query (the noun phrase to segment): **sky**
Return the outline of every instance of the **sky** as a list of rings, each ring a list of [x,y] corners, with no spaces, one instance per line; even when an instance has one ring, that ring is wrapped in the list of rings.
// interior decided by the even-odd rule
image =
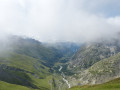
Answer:
[[[2,37],[6,37],[8,35],[17,35],[29,37],[34,38],[40,41],[45,42],[65,41],[74,42],[84,42],[98,39],[99,38],[106,38],[113,37],[117,34],[116,33],[120,32],[120,0],[0,0],[0,39],[2,39]]]

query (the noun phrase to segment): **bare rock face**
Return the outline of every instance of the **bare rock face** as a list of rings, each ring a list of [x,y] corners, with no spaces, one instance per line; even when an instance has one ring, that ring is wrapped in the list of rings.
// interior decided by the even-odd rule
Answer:
[[[93,42],[87,43],[82,46],[81,47],[77,52],[71,59],[68,64],[68,65],[67,69],[72,71],[70,72],[74,72],[74,76],[73,74],[70,78],[69,76],[68,79],[71,85],[72,88],[72,86],[81,85],[88,85],[99,84],[104,83],[116,78],[120,77],[120,40],[116,39],[112,39],[114,40],[108,40]]]
[[[120,40],[113,40],[109,41],[105,41],[95,42],[87,43],[82,46],[81,47],[78,51],[71,59],[68,66],[69,70],[70,68],[74,69],[73,68],[77,70],[86,69],[88,68],[97,62],[103,59],[107,58],[111,56],[113,56],[118,53],[120,52]]]
[[[117,54],[108,58],[102,60],[96,63],[87,69],[78,74],[77,73],[77,77],[74,81],[74,79],[72,79],[72,82],[76,82],[75,83],[71,85],[75,86],[73,85],[84,85],[89,84],[87,85],[99,84],[104,83],[116,78],[120,77],[120,53]]]

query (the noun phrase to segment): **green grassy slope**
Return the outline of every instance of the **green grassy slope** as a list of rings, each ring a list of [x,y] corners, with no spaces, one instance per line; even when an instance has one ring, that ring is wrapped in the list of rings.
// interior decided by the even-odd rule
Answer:
[[[35,89],[46,90],[50,90],[51,86],[51,80],[53,79],[52,75],[50,71],[50,68],[53,63],[53,61],[57,60],[58,57],[55,56],[59,54],[54,52],[57,52],[51,50],[53,49],[45,47],[41,45],[41,43],[35,40],[31,39],[25,39],[18,37],[13,37],[11,38],[10,39],[11,43],[5,52],[0,52],[0,81],[3,81],[13,86],[15,86],[11,88],[14,90],[17,85],[21,85],[25,87],[29,87]],[[5,84],[1,84],[0,89],[1,90],[2,85],[4,85]],[[50,67],[48,67],[46,65],[47,63]],[[8,88],[10,87],[6,87],[6,90]],[[52,88],[54,88],[53,86]]]
[[[1,81],[0,82],[0,90],[37,90],[39,89],[34,89],[22,86],[8,83]]]
[[[46,47],[40,42],[33,39],[28,38],[24,38],[13,36],[12,38],[11,36],[9,41],[11,42],[8,46],[6,50],[2,52],[0,52],[0,81],[2,81],[5,83],[7,83],[13,86],[15,86],[10,89],[15,89],[17,88],[13,88],[18,86],[19,85],[26,87],[29,87],[33,89],[48,90],[50,90],[50,88],[54,89],[56,85],[55,84],[55,80],[57,79],[53,78],[56,76],[51,72],[54,72],[53,68],[54,64],[60,60],[61,60],[60,58],[64,57],[63,52],[65,53],[69,53],[65,51],[60,49],[60,50],[53,47]],[[1,90],[2,85],[4,85],[5,84],[1,84],[0,88]],[[62,59],[62,61],[65,61],[65,59]],[[5,89],[9,88],[9,86]],[[72,49],[71,51],[68,52],[72,52]],[[69,55],[65,56],[68,57],[68,56]],[[65,48],[64,45],[63,47]],[[55,77],[58,78],[60,77]]]
[[[102,84],[89,86],[90,85],[82,86],[76,86],[71,88],[70,90],[120,90],[120,78],[116,78],[118,79],[115,79],[106,83]]]
[[[28,56],[14,53],[10,53],[6,56],[0,56],[0,80],[10,83],[14,84],[21,85],[33,88],[45,89],[46,90],[50,89],[50,84],[47,82],[52,79],[51,75],[49,71],[49,68],[41,64],[41,62],[40,62],[36,59]]]

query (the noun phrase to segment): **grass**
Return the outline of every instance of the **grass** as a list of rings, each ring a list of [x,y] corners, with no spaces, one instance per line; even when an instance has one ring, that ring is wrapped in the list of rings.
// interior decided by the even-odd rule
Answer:
[[[7,82],[0,81],[0,90],[36,90],[38,89],[34,89],[23,86],[14,84],[6,83]]]
[[[48,67],[45,66],[40,63],[37,59],[24,55],[13,53],[10,54],[10,55],[6,57],[7,56],[3,57],[5,56],[0,57],[0,64],[5,64],[5,65],[17,68],[27,71],[34,73],[36,73],[40,75],[41,76],[45,77],[46,75],[44,74],[49,74],[48,69],[49,71]]]
[[[0,84],[0,90],[33,90],[31,89],[30,89],[24,86],[18,86],[22,84],[18,84],[20,83],[24,83],[26,82],[20,81],[19,77],[20,78],[21,78],[28,81],[32,84],[33,84],[39,88],[41,89],[39,90],[48,90],[50,89],[50,85],[48,81],[52,80],[52,77],[49,71],[49,68],[41,64],[39,60],[36,59],[29,56],[24,55],[15,53],[10,53],[6,56],[0,56],[0,66],[2,67],[5,72],[9,74],[9,75],[3,77],[7,79],[7,82],[3,80],[0,82],[3,84]],[[16,82],[12,81],[9,81],[11,76],[10,75],[14,76],[11,78],[14,79]],[[2,65],[4,65],[4,67],[1,66]],[[19,82],[16,81],[17,80],[19,80]],[[18,78],[15,77],[17,76]],[[19,71],[20,70],[22,71]],[[3,81],[5,82],[2,82]],[[7,85],[9,86],[6,86]]]
[[[44,90],[41,88],[46,88],[46,90],[49,90],[51,87],[49,82],[52,80],[52,76],[50,75],[43,79],[38,79],[33,77],[35,76],[33,76],[30,74],[29,73],[30,78],[35,82],[32,83],[40,88],[42,89],[40,90]]]
[[[69,89],[72,90],[120,90],[120,78],[116,78],[118,79],[115,79],[106,83],[102,84],[94,85],[89,86],[91,85],[80,86],[76,86]]]

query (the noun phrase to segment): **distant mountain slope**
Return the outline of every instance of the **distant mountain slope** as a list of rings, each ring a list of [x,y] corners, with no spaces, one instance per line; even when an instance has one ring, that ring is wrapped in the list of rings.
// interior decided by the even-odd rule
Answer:
[[[26,55],[37,59],[40,60],[44,61],[44,64],[47,66],[51,67],[54,63],[58,61],[58,60],[61,56],[61,55],[58,51],[53,48],[45,47],[45,46],[41,44],[42,43],[38,41],[33,39],[27,38],[15,37],[11,37],[11,41],[14,43],[12,44],[11,45],[16,53]]]
[[[51,67],[57,62],[66,62],[77,50],[77,49],[81,46],[73,43],[63,42],[65,43],[61,42],[56,44],[56,42],[54,45],[54,42],[51,46],[49,43],[45,44],[42,43],[36,40],[29,38],[23,38],[16,36],[12,37],[14,36],[10,37],[11,39],[11,43],[12,41],[11,47],[13,47],[14,52],[32,57],[43,61],[43,64],[49,67]],[[63,58],[64,56],[64,60]]]
[[[119,52],[120,52],[120,40],[114,39],[115,40],[107,41],[103,41],[93,42],[85,44],[82,46],[81,47],[76,54],[72,57],[70,62],[69,63],[69,68],[74,68],[75,70],[79,69],[77,70],[85,69],[89,68],[91,66],[95,63],[105,58],[107,58],[116,54]]]
[[[71,85],[75,86],[73,85],[82,85],[91,84],[89,85],[94,84],[100,84],[116,78],[120,77],[120,53],[119,53],[115,55],[105,59],[101,60],[93,65],[89,68],[85,70],[80,72],[81,73],[76,74],[73,76],[72,77],[70,80],[71,84]]]
[[[65,62],[69,61],[69,59],[73,56],[71,55],[75,54],[82,44],[79,43],[75,44],[77,43],[67,42],[56,42],[54,43],[43,43],[43,45],[49,48],[53,48],[53,50],[55,50],[60,53],[61,57],[59,60],[60,63],[67,63]]]
[[[119,78],[112,80],[106,83],[101,84],[97,85],[91,85],[93,86],[89,85],[81,86],[76,86],[69,89],[72,90],[120,90],[120,78]]]

